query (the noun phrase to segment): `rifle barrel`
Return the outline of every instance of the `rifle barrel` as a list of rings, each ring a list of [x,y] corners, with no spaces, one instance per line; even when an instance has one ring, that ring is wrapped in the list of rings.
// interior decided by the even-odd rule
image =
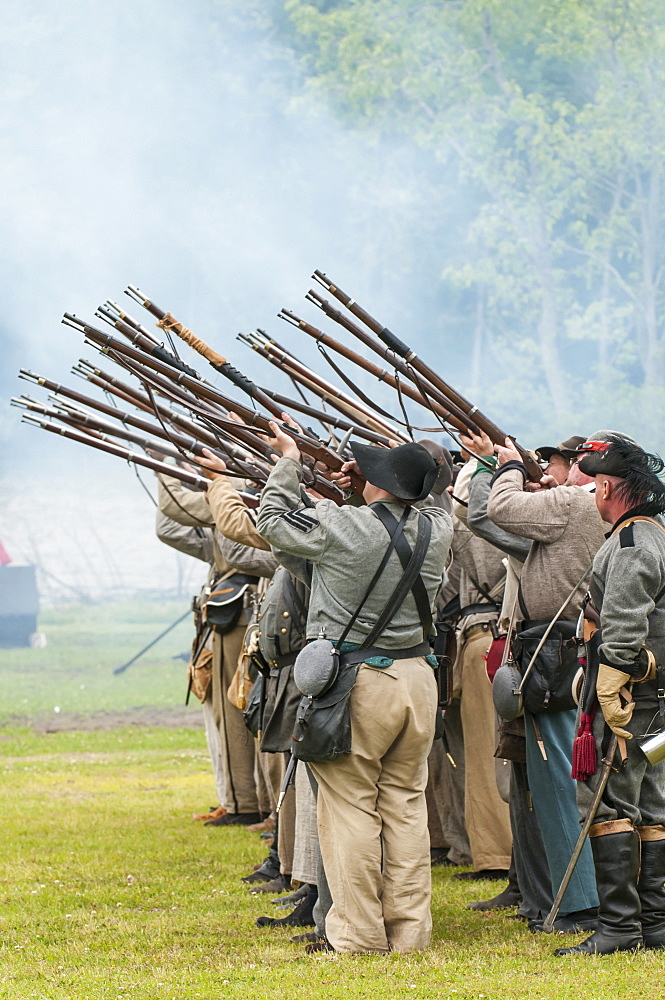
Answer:
[[[425,379],[466,415],[469,420],[488,435],[494,444],[504,445],[508,435],[503,431],[464,397],[449,385],[406,344],[365,310],[352,298],[331,281],[322,271],[316,270],[312,276],[321,285],[372,331],[387,348]],[[530,481],[539,481],[542,476],[542,471],[534,458],[516,442],[514,443],[523,458]]]

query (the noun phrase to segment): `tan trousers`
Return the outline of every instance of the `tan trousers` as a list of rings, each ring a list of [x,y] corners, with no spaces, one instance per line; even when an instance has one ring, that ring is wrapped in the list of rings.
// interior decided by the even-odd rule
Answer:
[[[510,869],[512,840],[508,805],[500,796],[497,784],[494,754],[496,747],[496,715],[492,700],[491,684],[487,675],[484,657],[491,642],[491,632],[474,633],[465,642],[461,651],[462,683],[461,711],[464,741],[465,763],[465,821],[475,870],[498,869]]]
[[[229,813],[258,813],[258,805],[255,774],[255,742],[245,725],[242,711],[228,701],[226,693],[236,670],[246,628],[246,624],[241,624],[222,637],[214,632],[213,645],[212,705],[220,736],[222,764],[224,772],[225,798],[223,804]]]
[[[390,668],[382,669],[361,665],[351,698],[352,754],[337,761],[310,765],[318,783],[318,825],[321,853],[333,903],[326,919],[326,934],[336,952],[408,952],[426,948],[431,937],[431,877],[425,791],[427,780],[427,759],[433,741],[437,692],[433,670],[422,657],[394,661]]]

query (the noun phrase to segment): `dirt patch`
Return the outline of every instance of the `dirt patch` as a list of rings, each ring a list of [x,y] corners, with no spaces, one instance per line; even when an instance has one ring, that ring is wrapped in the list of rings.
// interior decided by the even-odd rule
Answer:
[[[132,726],[203,729],[202,710],[195,708],[157,708],[143,707],[114,712],[100,712],[85,716],[75,713],[61,713],[57,715],[41,715],[30,718],[14,716],[8,720],[8,725],[27,725],[41,733],[49,733],[79,730],[83,731],[108,730]]]

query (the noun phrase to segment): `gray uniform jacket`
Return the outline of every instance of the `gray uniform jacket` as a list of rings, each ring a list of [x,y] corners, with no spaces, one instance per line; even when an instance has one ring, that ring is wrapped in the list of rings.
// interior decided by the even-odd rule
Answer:
[[[212,528],[186,527],[175,521],[158,509],[156,513],[156,533],[159,540],[165,544],[181,552],[210,564],[213,562],[213,543]]]
[[[304,507],[300,495],[301,464],[289,458],[282,458],[272,472],[264,489],[257,519],[257,529],[277,551],[282,550],[311,561],[313,565],[310,606],[307,627],[307,638],[316,638],[322,626],[328,639],[335,640],[339,638],[360,603],[389,545],[389,534],[370,507],[337,506],[333,501],[322,500],[313,508]],[[451,516],[438,507],[429,507],[421,511],[413,509],[405,526],[404,534],[412,549],[416,542],[418,517],[428,517],[432,528],[430,544],[420,572],[432,604],[439,590],[452,538]],[[352,642],[361,643],[378,619],[402,574],[402,566],[394,552],[347,638]],[[384,631],[379,642],[383,648],[406,649],[423,641],[423,632],[413,595],[409,594]],[[401,515],[403,506],[397,502],[386,504],[398,519]]]
[[[243,573],[270,579],[278,568],[278,562],[274,555],[270,552],[229,539],[223,536],[219,536],[220,550],[224,559],[237,570]]]
[[[647,521],[638,521],[623,528],[619,524],[599,550],[594,560],[590,589],[595,607],[600,611],[602,632],[601,659],[622,672],[629,672],[643,644],[651,649],[659,665],[665,665],[665,530]],[[636,700],[648,697],[655,698],[655,681],[633,686],[633,694]]]
[[[505,530],[490,519],[487,509],[491,488],[492,473],[488,471],[475,474],[471,480],[469,487],[467,518],[468,527],[474,534],[488,542],[505,553],[514,557],[520,562],[524,563],[531,547],[531,540]]]
[[[265,593],[259,611],[259,647],[264,657],[271,666],[280,666],[293,660],[305,642],[309,590],[304,584],[297,580],[283,567],[279,567]]]

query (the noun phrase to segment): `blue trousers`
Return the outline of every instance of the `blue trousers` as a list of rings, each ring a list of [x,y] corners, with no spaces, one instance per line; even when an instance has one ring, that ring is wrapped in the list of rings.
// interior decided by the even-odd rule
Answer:
[[[572,748],[575,735],[575,710],[561,712],[545,713],[533,716],[525,712],[528,781],[543,840],[551,878],[553,896],[557,893],[580,832],[580,822],[576,799],[576,782],[570,777]],[[589,840],[585,844],[560,908],[561,915],[598,906],[595,872]],[[534,723],[538,728],[547,757],[545,761],[538,745]]]

